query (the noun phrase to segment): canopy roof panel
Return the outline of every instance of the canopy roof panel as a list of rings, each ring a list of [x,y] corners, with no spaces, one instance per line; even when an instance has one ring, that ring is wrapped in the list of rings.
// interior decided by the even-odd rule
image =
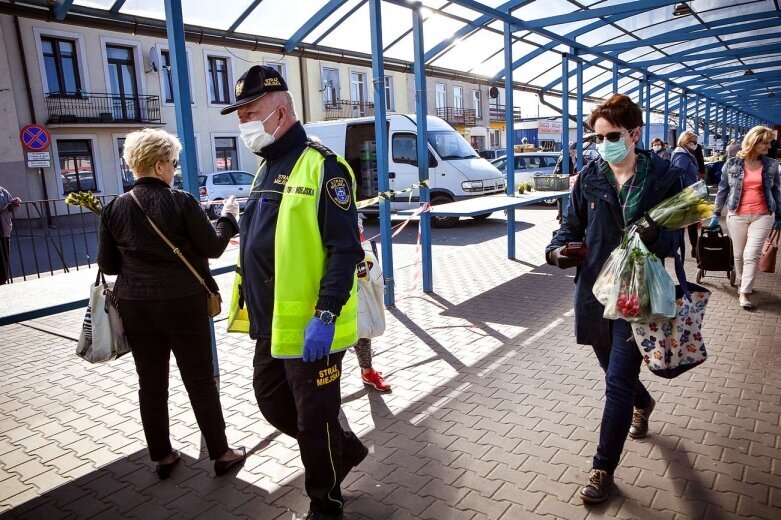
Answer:
[[[612,92],[613,61],[619,65],[621,88],[636,88],[636,80],[648,73],[654,94],[668,81],[673,94],[707,95],[716,103],[724,103],[761,117],[781,121],[781,96],[777,96],[779,67],[769,63],[781,56],[781,8],[778,0],[700,0],[685,2],[660,0],[382,0],[383,44],[388,58],[412,63],[411,9],[422,5],[425,52],[428,66],[482,76],[495,83],[504,78],[504,27],[507,22],[513,27],[513,79],[530,88],[560,93],[562,53],[574,51],[584,60],[586,87],[594,96],[604,96]],[[186,25],[223,31],[235,39],[256,39],[271,45],[286,42],[286,50],[328,48],[365,56],[370,55],[370,26],[367,0],[233,0],[216,3],[211,0],[184,0],[183,14]],[[65,11],[72,15],[134,18],[160,21],[165,19],[163,0],[74,0],[68,11],[68,0],[16,0],[15,5],[26,5]],[[756,112],[756,99],[764,99],[762,113]],[[728,69],[721,74],[710,74],[712,69]],[[754,65],[754,74],[744,74]]]

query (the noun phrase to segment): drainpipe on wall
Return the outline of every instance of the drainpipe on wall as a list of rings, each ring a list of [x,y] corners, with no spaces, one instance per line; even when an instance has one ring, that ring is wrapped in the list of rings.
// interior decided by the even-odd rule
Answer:
[[[21,31],[18,16],[13,17],[20,58],[22,65],[27,100],[30,119],[31,124],[37,123],[34,104],[32,96],[31,87]],[[43,168],[38,169],[41,182],[43,199],[48,201],[48,192]],[[48,203],[45,203],[45,210],[48,226],[52,227],[52,220],[49,208]],[[25,161],[23,156],[23,162]]]

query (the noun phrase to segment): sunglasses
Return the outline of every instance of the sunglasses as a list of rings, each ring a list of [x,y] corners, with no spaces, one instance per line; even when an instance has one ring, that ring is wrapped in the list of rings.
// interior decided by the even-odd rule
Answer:
[[[180,164],[178,159],[175,159],[171,161],[172,165],[174,169],[178,168]]]
[[[597,134],[594,135],[595,142],[598,144],[602,144],[606,140],[610,142],[617,142],[624,137],[624,133],[626,132],[627,136],[633,132],[634,128],[633,129],[619,132],[609,132],[605,135]]]

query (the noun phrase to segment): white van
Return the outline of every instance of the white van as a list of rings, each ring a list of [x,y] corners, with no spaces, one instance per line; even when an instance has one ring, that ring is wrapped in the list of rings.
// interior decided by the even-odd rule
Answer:
[[[488,194],[503,193],[505,186],[505,180],[501,172],[477,154],[464,138],[442,119],[434,116],[427,116],[429,151],[429,174],[432,205],[441,204]],[[308,135],[318,137],[323,144],[345,158],[352,168],[356,177],[358,201],[377,196],[378,191],[374,117],[352,119],[304,124]],[[417,159],[416,133],[417,127],[414,115],[390,114],[388,118],[389,149],[388,156],[390,190],[400,191],[419,182]],[[391,206],[393,212],[419,207],[419,190],[413,192],[396,195]],[[458,221],[458,217],[432,217],[432,225],[436,227],[451,227]],[[376,216],[379,208],[375,205],[361,210],[366,216]],[[474,217],[482,220],[489,215]]]

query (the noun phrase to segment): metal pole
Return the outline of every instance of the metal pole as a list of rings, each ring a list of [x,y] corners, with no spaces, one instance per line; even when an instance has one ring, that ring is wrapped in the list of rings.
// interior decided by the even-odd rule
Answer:
[[[417,140],[417,157],[420,183],[424,183],[429,180],[428,161],[426,81],[425,72],[423,20],[420,8],[412,9],[413,27],[414,66],[416,94]],[[426,211],[420,215],[423,290],[426,294],[433,292],[433,276],[431,238],[430,212]],[[430,202],[430,191],[428,187],[422,185],[419,190],[419,202],[424,205]]]
[[[615,62],[613,63],[612,76],[612,87],[613,93],[618,93],[618,79],[619,65]]]
[[[704,121],[705,119],[704,128],[704,146],[706,149],[709,145],[710,124],[711,106],[711,102],[710,98],[705,98],[705,114]]]
[[[700,127],[700,116],[699,109],[700,103],[699,96],[695,94],[695,101],[694,124],[694,133],[700,135],[699,125]]]
[[[722,106],[721,116],[722,118],[722,138],[723,150],[726,154],[727,145],[729,137],[728,138],[727,121],[727,106]]]
[[[563,53],[562,56],[562,173],[569,175],[570,173],[569,127],[569,62],[567,53]]]
[[[583,167],[583,96],[583,61],[579,58],[576,63],[576,77],[577,89],[576,112],[576,133],[577,137],[576,160],[577,170],[580,171]],[[572,53],[576,56],[579,54],[577,49],[571,49]]]
[[[664,135],[662,139],[664,141],[668,141],[669,137],[669,83],[664,81],[664,114],[663,131]]]
[[[512,74],[513,76],[512,39],[512,29],[509,23],[504,23],[504,30],[505,85],[505,105],[506,143],[506,152],[507,194],[511,196],[515,195],[514,149],[514,107]],[[516,231],[515,218],[515,207],[507,209],[507,242],[509,259],[515,259],[515,235]]]
[[[644,75],[645,81],[645,122],[644,143],[645,149],[650,149],[650,142],[651,112],[651,87],[652,85],[647,74]]]
[[[384,68],[381,12],[381,0],[369,0],[373,80],[375,115],[375,130],[378,183],[379,193],[385,193],[389,192],[388,149],[387,123],[384,86]],[[393,270],[391,227],[391,201],[384,197],[380,197],[380,218],[382,253],[382,265],[385,281],[385,306],[395,306],[395,292]]]

